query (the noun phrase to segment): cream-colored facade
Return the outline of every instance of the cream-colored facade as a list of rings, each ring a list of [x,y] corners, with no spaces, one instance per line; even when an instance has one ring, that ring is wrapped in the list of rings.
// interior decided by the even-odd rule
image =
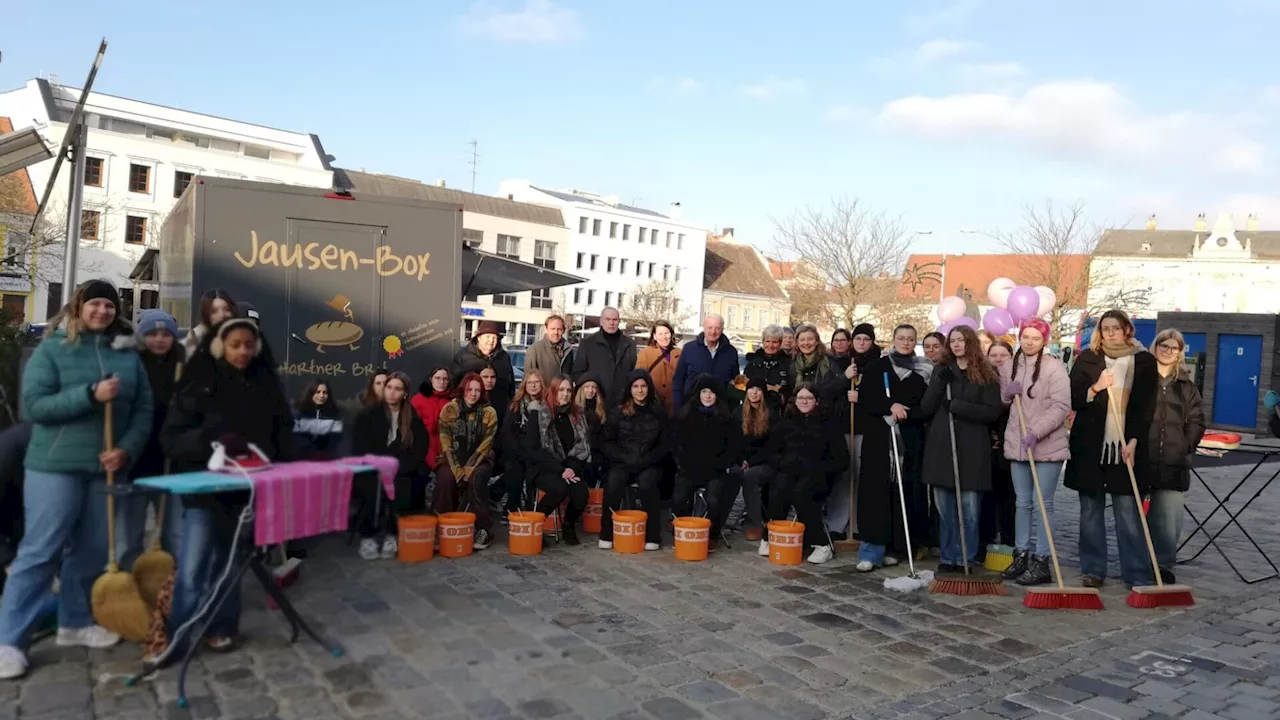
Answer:
[[[770,324],[785,326],[788,322],[790,316],[791,304],[789,300],[733,293],[725,293],[703,289],[703,317],[712,313],[721,315],[725,321],[725,332],[732,337],[741,339],[744,344],[740,349],[753,350],[760,344],[762,330]]]

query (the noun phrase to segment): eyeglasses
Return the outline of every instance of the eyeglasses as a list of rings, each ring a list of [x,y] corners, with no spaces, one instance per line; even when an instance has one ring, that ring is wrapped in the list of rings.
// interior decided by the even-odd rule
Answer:
[[[1176,353],[1181,351],[1182,347],[1179,345],[1165,343],[1167,344],[1161,344],[1157,346],[1159,350],[1170,353]]]

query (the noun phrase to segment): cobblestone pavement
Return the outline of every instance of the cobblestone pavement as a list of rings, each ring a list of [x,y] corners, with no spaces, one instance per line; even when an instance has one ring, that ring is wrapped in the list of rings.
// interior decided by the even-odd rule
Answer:
[[[436,559],[423,565],[362,561],[337,538],[312,551],[300,582],[288,591],[301,611],[346,649],[337,659],[307,639],[289,646],[282,617],[267,610],[257,588],[246,590],[245,646],[233,655],[200,655],[191,672],[189,711],[176,708],[174,671],[131,689],[119,678],[137,667],[137,648],[122,646],[105,652],[58,648],[47,642],[32,649],[33,672],[21,682],[0,683],[0,718],[384,718],[646,718],[664,720],[706,717],[739,720],[846,718],[1121,718],[1280,718],[1280,582],[1244,586],[1210,549],[1195,564],[1180,566],[1178,580],[1195,586],[1196,608],[1140,611],[1127,607],[1118,580],[1104,588],[1102,613],[1025,610],[1016,586],[1006,598],[890,593],[882,588],[884,573],[857,575],[846,557],[820,567],[783,569],[770,565],[736,535],[733,546],[703,563],[679,563],[668,551],[625,557],[591,547],[552,547],[536,558],[507,555],[503,542],[463,560]],[[1268,493],[1242,518],[1265,549],[1280,550],[1275,522],[1280,500]],[[1059,547],[1074,552],[1077,511],[1074,492],[1058,492]],[[1249,577],[1269,568],[1246,553],[1252,547],[1232,529],[1222,544]],[[1217,491],[1245,472],[1236,466],[1205,473]],[[1192,508],[1203,518],[1208,494],[1196,488]],[[1073,555],[1063,559],[1069,583],[1079,581]],[[1253,494],[1253,483],[1233,506]]]

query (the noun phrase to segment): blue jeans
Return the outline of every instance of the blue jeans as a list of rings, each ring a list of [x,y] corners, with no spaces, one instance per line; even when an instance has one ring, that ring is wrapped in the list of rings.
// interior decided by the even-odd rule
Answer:
[[[52,473],[27,469],[24,480],[24,502],[26,531],[12,565],[0,606],[0,646],[21,646],[29,630],[43,612],[43,604],[50,594],[54,577],[60,577],[61,588],[58,606],[58,624],[61,629],[77,629],[94,625],[90,596],[92,585],[107,563],[106,497],[103,492],[104,476],[96,473],[76,474]]]
[[[1162,572],[1172,572],[1175,568],[1177,547],[1181,534],[1184,515],[1184,495],[1183,491],[1165,490],[1156,490],[1151,492],[1151,501],[1147,517],[1156,556]]]
[[[234,523],[228,529],[226,517],[221,511],[199,506],[184,508],[181,552],[177,559],[177,568],[168,627],[171,638],[188,621],[194,617],[208,599],[227,566],[232,551],[230,534],[234,532]],[[228,596],[207,627],[204,638],[233,637],[238,633],[238,624],[241,608],[239,580],[232,572],[223,585],[223,589],[232,584]]]
[[[960,533],[960,519],[957,511],[956,494],[954,490],[935,486],[933,490],[935,503],[939,517],[940,533],[940,563],[960,566],[963,558]],[[979,541],[979,525],[982,493],[975,491],[961,491],[964,519],[964,541],[968,551],[967,563],[972,567],[977,565],[977,556]]]
[[[882,567],[884,563],[884,559],[886,555],[886,546],[872,544],[864,542],[859,544],[858,557],[859,562],[865,561],[870,562],[876,567]]]
[[[147,493],[116,498],[116,517],[117,553],[119,565],[124,571],[130,571],[136,558],[150,547],[150,537],[146,532],[147,508],[152,505],[159,512],[160,498],[165,497],[165,516],[162,523],[161,548],[176,557],[180,547],[182,516],[181,499],[175,495],[166,496],[156,493]]]
[[[1012,461],[1010,467],[1016,497],[1014,538],[1016,549],[1029,550],[1035,555],[1044,556],[1049,555],[1048,535],[1045,522],[1041,519],[1029,462]],[[1059,475],[1063,462],[1036,462],[1036,471],[1044,501],[1045,510],[1051,528],[1054,509],[1054,499]],[[1035,531],[1035,545],[1031,544],[1033,527]]]
[[[1122,580],[1128,586],[1154,584],[1154,579],[1140,524],[1138,504],[1132,495],[1111,494],[1112,508],[1116,526],[1117,548]],[[1107,534],[1105,519],[1106,493],[1079,493],[1080,508],[1080,539],[1079,546],[1082,574],[1105,578],[1107,574],[1108,557]]]

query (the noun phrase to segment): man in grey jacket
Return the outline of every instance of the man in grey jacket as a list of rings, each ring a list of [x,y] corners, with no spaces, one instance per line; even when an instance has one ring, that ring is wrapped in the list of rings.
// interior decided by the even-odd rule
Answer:
[[[563,317],[553,314],[544,321],[544,336],[527,349],[524,368],[525,373],[537,372],[545,384],[558,375],[570,376],[574,360],[574,353],[567,339],[565,339],[566,323]]]

